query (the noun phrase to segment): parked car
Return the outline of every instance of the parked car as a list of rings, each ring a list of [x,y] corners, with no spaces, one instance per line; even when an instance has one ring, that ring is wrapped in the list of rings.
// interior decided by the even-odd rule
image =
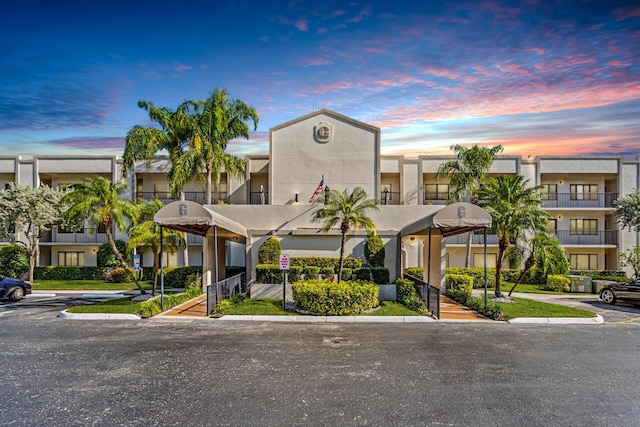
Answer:
[[[32,293],[31,285],[23,280],[12,278],[0,274],[0,299],[8,298],[13,301],[17,301],[23,298],[27,295]]]
[[[607,304],[613,304],[618,300],[622,300],[640,303],[640,279],[636,279],[625,283],[619,283],[607,284],[603,286],[600,292],[600,299]]]

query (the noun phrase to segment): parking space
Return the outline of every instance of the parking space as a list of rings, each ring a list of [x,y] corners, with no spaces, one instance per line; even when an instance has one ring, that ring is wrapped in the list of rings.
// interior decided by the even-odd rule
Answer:
[[[75,305],[86,304],[118,296],[114,294],[112,295],[97,294],[99,295],[90,295],[79,293],[73,293],[57,294],[53,293],[37,293],[30,295],[19,301],[15,302],[7,300],[0,300],[0,319],[12,318],[29,319],[48,319],[57,317],[60,311]]]

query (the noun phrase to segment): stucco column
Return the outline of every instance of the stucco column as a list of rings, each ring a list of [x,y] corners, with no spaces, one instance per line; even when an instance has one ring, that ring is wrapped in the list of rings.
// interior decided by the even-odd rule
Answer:
[[[215,260],[214,242],[214,238],[213,227],[210,227],[203,241],[203,264],[202,268],[203,282],[203,290],[207,290],[205,288],[213,283],[213,279]]]
[[[437,229],[433,229],[431,239],[429,242],[429,236],[424,236],[424,241],[423,260],[424,270],[423,281],[427,283],[430,278],[430,285],[438,288],[443,289],[445,271],[444,270],[444,246],[442,242],[442,237],[440,233]],[[429,249],[429,245],[431,245],[431,249]]]

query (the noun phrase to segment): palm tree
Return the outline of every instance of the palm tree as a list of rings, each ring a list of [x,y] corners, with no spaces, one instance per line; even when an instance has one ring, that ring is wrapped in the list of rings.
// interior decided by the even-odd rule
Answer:
[[[156,198],[152,200],[148,200],[139,206],[139,222],[131,227],[129,231],[130,237],[128,244],[128,250],[132,251],[135,248],[139,248],[143,251],[150,250],[153,255],[152,280],[152,295],[155,295],[159,267],[160,245],[160,229],[155,224],[153,218],[155,214],[164,206],[163,202]],[[163,250],[167,252],[173,253],[181,246],[184,241],[184,237],[183,233],[175,230],[165,229],[163,233]]]
[[[515,283],[508,293],[509,298],[519,283],[520,284],[525,276],[530,271],[537,277],[545,277],[549,274],[566,274],[569,270],[569,261],[564,250],[561,245],[560,241],[553,235],[546,230],[540,230],[529,240],[526,235],[522,244],[510,247],[505,255],[509,260],[518,263],[526,256],[523,270]]]
[[[258,117],[256,110],[248,106],[240,100],[230,99],[226,89],[215,89],[207,99],[196,102],[189,100],[194,120],[193,136],[190,140],[188,148],[175,162],[174,172],[170,185],[172,189],[180,188],[193,179],[204,178],[207,204],[211,204],[212,183],[218,188],[223,170],[233,176],[241,176],[244,171],[244,161],[237,157],[225,153],[228,141],[240,137],[249,138],[249,122],[253,123],[255,131],[257,129]]]
[[[438,180],[448,176],[450,179],[450,191],[449,202],[457,202],[468,200],[474,204],[478,204],[478,197],[477,193],[484,181],[486,175],[490,169],[496,155],[503,151],[503,146],[499,145],[492,147],[482,147],[477,145],[467,148],[460,145],[456,145],[451,148],[456,154],[456,159],[447,161],[439,166],[435,175],[435,179]],[[471,256],[471,249],[472,233],[469,233],[467,243],[467,255],[465,263],[465,267],[469,267]]]
[[[113,225],[115,224],[120,231],[124,232],[127,228],[127,222],[135,223],[138,216],[137,206],[130,200],[119,197],[125,191],[127,186],[124,180],[117,183],[113,183],[104,177],[97,176],[86,178],[81,183],[69,185],[70,192],[63,198],[63,202],[72,205],[66,212],[66,217],[71,218],[78,222],[88,222],[96,228],[104,227],[107,238],[113,252],[121,265],[134,281],[142,294],[146,293],[135,276],[131,273],[125,260],[118,250],[113,237]]]
[[[483,201],[482,207],[492,216],[492,227],[495,227],[497,238],[499,239],[498,254],[496,261],[496,297],[501,297],[501,271],[505,253],[511,244],[516,242],[528,233],[533,233],[538,230],[542,230],[547,227],[549,214],[541,208],[542,204],[539,191],[543,186],[531,187],[526,187],[527,181],[521,176],[503,176],[492,178],[478,191],[478,195]]]
[[[338,282],[341,282],[344,259],[344,252],[346,241],[346,234],[354,227],[362,227],[370,233],[376,230],[375,222],[367,216],[367,211],[372,210],[379,210],[378,204],[376,199],[369,199],[364,189],[356,187],[350,195],[345,188],[343,192],[333,189],[329,190],[325,197],[315,199],[314,206],[324,203],[324,205],[313,212],[312,221],[323,220],[322,230],[326,232],[330,231],[335,225],[339,223],[342,236],[338,276]]]

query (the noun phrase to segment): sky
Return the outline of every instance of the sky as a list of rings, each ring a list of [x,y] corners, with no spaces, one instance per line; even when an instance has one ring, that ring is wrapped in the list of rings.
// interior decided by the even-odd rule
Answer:
[[[135,125],[151,126],[147,113],[136,105],[143,99],[174,110],[184,100],[206,98],[214,88],[226,88],[233,99],[240,99],[258,111],[259,124],[248,140],[231,141],[227,151],[235,155],[268,154],[269,129],[323,107],[381,128],[381,154],[410,156],[451,153],[452,144],[504,145],[506,155],[614,155],[634,159],[640,155],[640,2],[572,0],[488,1],[276,1],[128,1],[2,0],[0,8],[0,156],[63,155],[122,155],[126,133]]]

